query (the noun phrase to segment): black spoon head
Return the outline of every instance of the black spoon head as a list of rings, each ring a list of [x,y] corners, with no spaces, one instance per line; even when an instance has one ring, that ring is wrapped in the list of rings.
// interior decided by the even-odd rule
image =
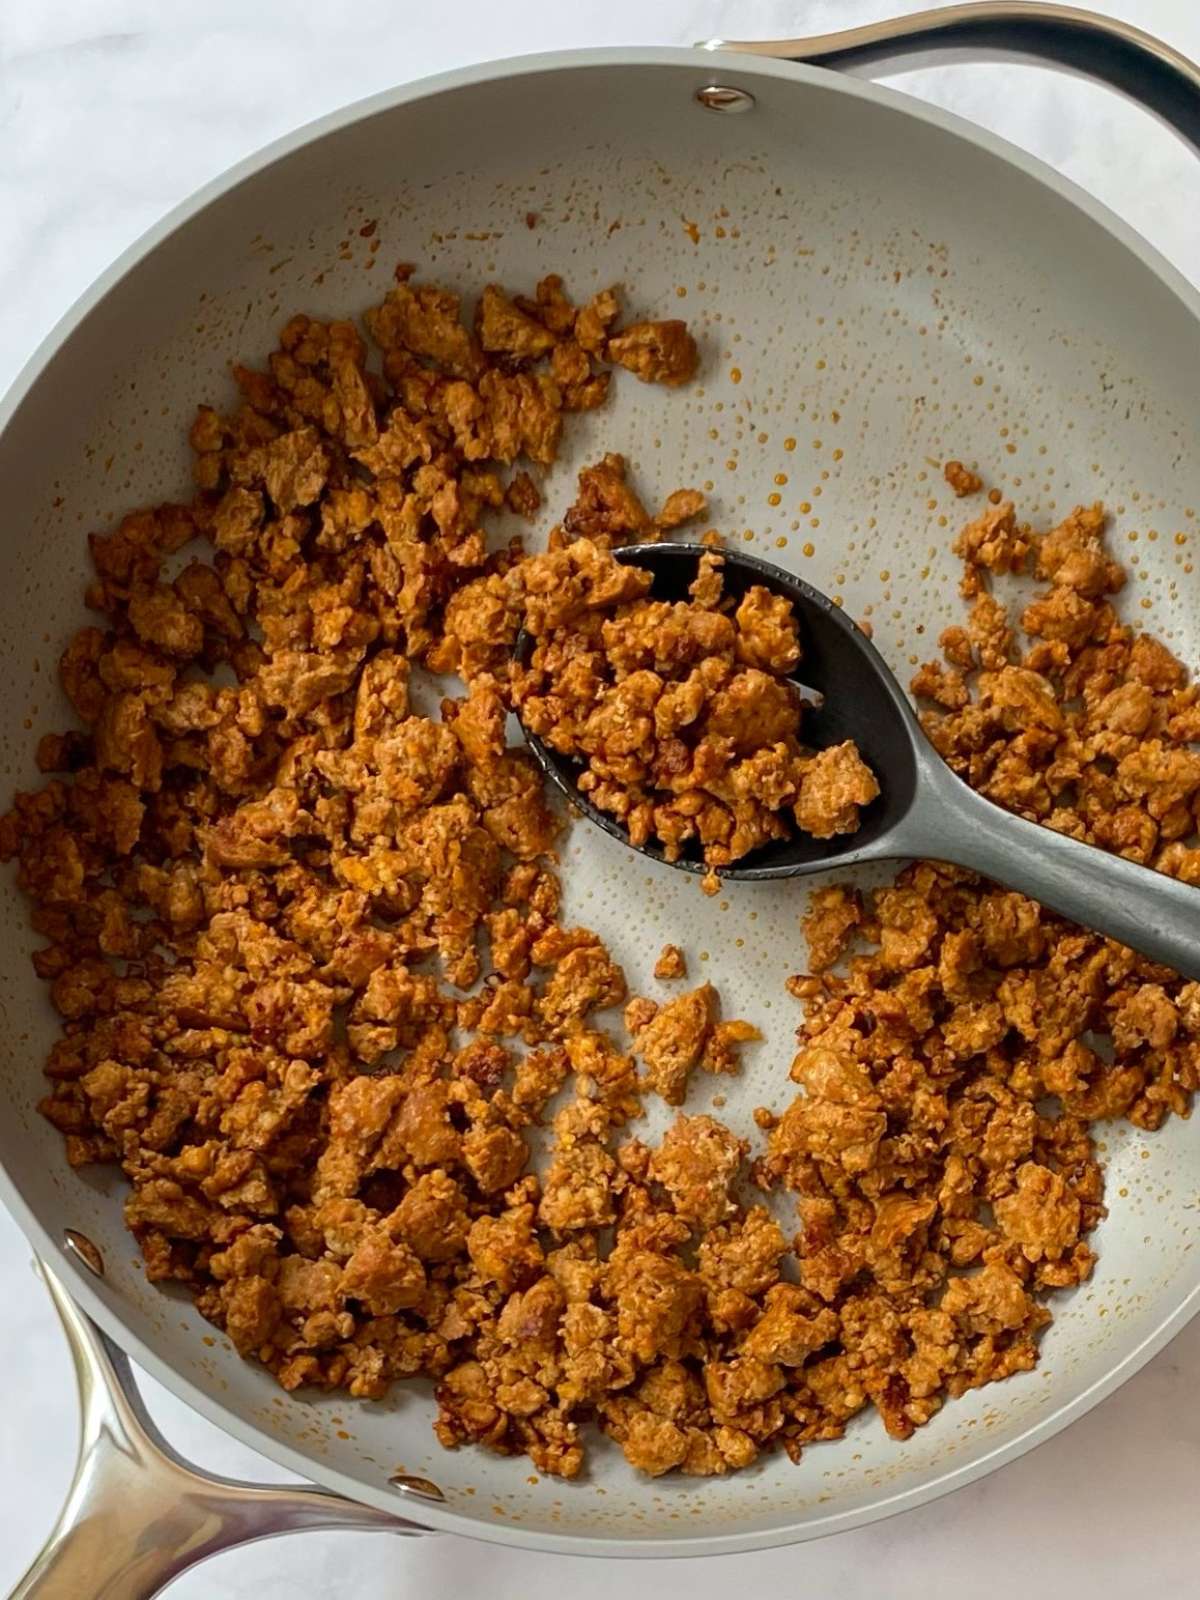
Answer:
[[[763,586],[791,601],[798,621],[803,654],[794,676],[811,705],[805,712],[802,735],[806,745],[819,749],[852,739],[879,781],[881,793],[863,812],[859,831],[825,840],[797,832],[717,869],[722,880],[751,880],[802,875],[895,855],[889,844],[893,832],[915,803],[918,777],[917,752],[923,736],[901,688],[867,635],[828,597],[778,566],[741,553],[722,550],[725,594],[736,602],[753,585]],[[627,546],[614,552],[619,560],[652,572],[654,599],[670,601],[685,600],[706,548],[695,543],[665,542]],[[529,748],[547,778],[575,807],[609,834],[657,861],[666,859],[657,841],[634,847],[621,823],[595,806],[577,787],[583,765],[550,749],[543,740],[523,729]],[[696,847],[670,864],[696,874],[709,871]],[[536,641],[523,631],[514,646],[517,660],[523,664],[529,660]]]

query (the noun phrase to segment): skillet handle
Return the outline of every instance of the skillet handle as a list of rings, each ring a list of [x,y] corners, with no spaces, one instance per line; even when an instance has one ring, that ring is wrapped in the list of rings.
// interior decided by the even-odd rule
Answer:
[[[946,60],[1020,59],[1055,66],[1108,84],[1152,112],[1200,154],[1200,68],[1179,51],[1130,24],[1074,7],[1034,3],[993,3],[957,4],[825,35],[778,41],[706,41],[703,49],[735,51],[853,71],[869,68],[871,76],[901,64],[908,69]]]
[[[180,1573],[224,1549],[280,1534],[311,1529],[356,1529],[415,1535],[428,1530],[309,1485],[264,1485],[243,1483],[200,1471],[172,1450],[145,1410],[127,1357],[80,1311],[45,1264],[39,1264],[70,1346],[83,1409],[77,1468],[62,1511],[43,1549],[13,1591],[10,1600],[151,1600]]]

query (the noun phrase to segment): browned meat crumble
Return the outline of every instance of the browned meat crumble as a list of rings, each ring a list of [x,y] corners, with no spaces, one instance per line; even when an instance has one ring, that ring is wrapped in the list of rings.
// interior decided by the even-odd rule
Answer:
[[[578,787],[600,810],[615,816],[636,846],[657,839],[668,862],[677,860],[694,841],[710,869],[725,866],[797,829],[822,839],[857,831],[861,812],[879,793],[878,783],[851,741],[814,752],[801,742],[803,698],[791,677],[802,656],[801,638],[791,602],[757,584],[736,601],[724,595],[722,555],[704,552],[686,602],[651,599],[652,575],[583,540],[530,558],[523,567],[527,598],[526,627],[534,642],[527,665],[514,676],[514,700],[525,726],[552,750],[581,764]]]
[[[377,363],[354,325],[292,318],[264,372],[235,368],[242,399],[227,415],[202,406],[193,425],[197,491],[190,503],[140,510],[92,540],[94,624],[69,642],[60,669],[80,727],[40,740],[44,788],[18,796],[0,831],[43,943],[34,960],[61,1020],[44,1107],[74,1164],[119,1163],[130,1184],[125,1212],[151,1278],[188,1284],[203,1312],[290,1390],[307,1384],[372,1399],[415,1373],[437,1380],[439,1439],[528,1455],[541,1472],[578,1474],[592,1421],[644,1472],[727,1473],[780,1446],[794,1458],[872,1404],[901,1439],[952,1395],[1034,1365],[1049,1292],[1085,1279],[1103,1190],[1091,1124],[1122,1115],[1147,1130],[1187,1110],[1200,1068],[1200,988],[1007,892],[942,866],[918,864],[869,897],[846,885],[819,892],[806,921],[812,964],[788,984],[806,1009],[791,1077],[803,1092],[779,1114],[760,1107],[756,1152],[710,1116],[682,1112],[656,1149],[630,1133],[647,1091],[683,1106],[693,1071],[729,1072],[756,1029],[722,1015],[709,983],[659,1003],[628,995],[624,974],[595,933],[561,922],[555,818],[526,753],[506,745],[511,646],[524,619],[551,645],[566,620],[584,643],[562,670],[596,671],[596,638],[629,667],[604,737],[613,785],[642,784],[697,704],[710,732],[753,715],[759,733],[637,823],[735,851],[790,806],[799,826],[849,827],[873,780],[844,753],[802,754],[781,677],[797,640],[768,597],[724,612],[713,560],[684,616],[657,617],[610,550],[700,516],[704,497],[685,488],[650,515],[613,454],[588,470],[545,555],[488,546],[487,521],[504,507],[532,517],[567,414],[602,403],[614,363],[667,386],[688,381],[698,354],[680,322],[620,323],[614,292],[576,307],[553,276],[525,298],[488,286],[471,323],[454,295],[405,273],[366,319]],[[1199,884],[1200,705],[1183,667],[1162,643],[1119,622],[1108,599],[1125,580],[1092,507],[1039,536],[999,503],[959,536],[970,615],[913,683],[938,750],[981,791],[1025,814]],[[990,573],[1033,571],[1046,585],[1015,624],[988,589]],[[414,710],[409,680],[427,670],[462,680],[435,717]],[[786,1233],[752,1181],[794,1194],[800,1228]],[[550,1166],[532,1172],[530,1138],[552,1119]],[[681,951],[665,947],[655,976],[684,977]],[[623,718],[638,735],[620,752],[610,737]],[[547,725],[578,720],[569,691]],[[678,651],[660,668],[659,623]]]

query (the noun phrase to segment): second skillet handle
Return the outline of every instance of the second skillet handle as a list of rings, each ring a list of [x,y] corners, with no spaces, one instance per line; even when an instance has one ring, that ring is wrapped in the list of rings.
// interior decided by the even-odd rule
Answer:
[[[1200,980],[1200,889],[1009,813],[969,788],[928,748],[921,786],[923,796],[901,826],[898,842],[906,854],[965,867],[1033,899],[1071,921],[1108,936],[1190,979]]]
[[[224,1549],[261,1539],[307,1529],[355,1529],[413,1536],[428,1531],[418,1525],[306,1484],[250,1484],[206,1473],[175,1453],[146,1413],[128,1360],[75,1304],[46,1265],[40,1267],[67,1336],[82,1404],[81,1434],[75,1474],[57,1525],[8,1600],[152,1600],[182,1572]]]
[[[957,4],[829,34],[778,41],[707,41],[705,49],[737,51],[849,70],[869,67],[878,72],[901,63],[908,68],[957,56],[964,59],[1013,58],[1047,63],[1108,84],[1154,113],[1200,153],[1200,68],[1182,53],[1128,23],[1074,7],[1032,3],[992,3]]]

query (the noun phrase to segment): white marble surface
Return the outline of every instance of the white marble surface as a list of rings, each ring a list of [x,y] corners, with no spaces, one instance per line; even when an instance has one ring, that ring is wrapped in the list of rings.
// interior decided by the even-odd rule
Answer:
[[[920,8],[910,0],[693,0],[509,0],[505,6],[461,0],[423,8],[410,0],[360,0],[346,8],[318,0],[77,0],[0,1],[0,390],[55,320],[106,263],[177,199],[265,141],[320,112],[402,80],[485,57],[590,43],[688,43],[705,36],[791,35]],[[662,1567],[536,1556],[445,1538],[401,1542],[376,1535],[304,1535],[232,1553],[178,1581],[171,1599],[390,1600],[485,1590],[497,1600],[539,1600],[561,1592],[596,1600],[619,1582],[632,1600],[677,1587],[709,1600],[730,1590],[838,1595],[841,1600],[983,1600],[1015,1594],[1105,1597],[1150,1590],[1163,1600],[1197,1593],[1200,1533],[1194,1507],[1200,1471],[1200,1325],[1195,1324],[1116,1396],[1036,1453],[950,1499],[873,1528],[791,1550]],[[1200,172],[1193,157],[1143,114],[1089,85],[1027,69],[992,65],[915,73],[902,85],[983,123],[1040,155],[1119,211],[1200,284]],[[13,1583],[52,1522],[73,1459],[75,1406],[64,1348],[17,1228],[0,1214],[0,1358],[6,1377],[0,1420],[0,1589]],[[202,1463],[230,1474],[281,1476],[151,1384],[152,1408],[175,1443]],[[1200,56],[1200,7],[1195,0],[1090,0]]]

